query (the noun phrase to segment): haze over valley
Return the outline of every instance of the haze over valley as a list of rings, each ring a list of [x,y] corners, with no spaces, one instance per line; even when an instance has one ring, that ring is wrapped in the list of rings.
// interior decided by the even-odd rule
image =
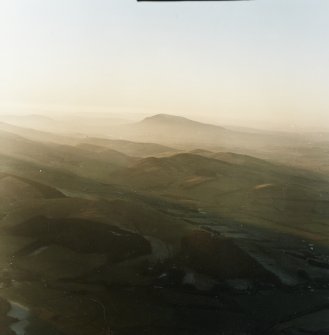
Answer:
[[[10,315],[27,311],[25,331],[32,335],[46,331],[52,334],[101,334],[108,331],[118,334],[213,334],[219,331],[235,334],[246,333],[295,334],[296,329],[325,329],[324,317],[329,275],[328,231],[329,173],[326,153],[329,148],[325,135],[260,131],[245,129],[234,130],[219,126],[202,123],[178,116],[161,114],[145,118],[137,122],[116,123],[113,119],[94,116],[91,129],[84,128],[84,120],[77,117],[73,126],[63,119],[32,115],[0,118],[0,145],[1,285],[2,308]],[[9,334],[20,334],[15,327],[21,321],[11,322],[13,326],[2,328]],[[3,325],[11,323],[4,315]],[[282,306],[280,299],[289,302]]]

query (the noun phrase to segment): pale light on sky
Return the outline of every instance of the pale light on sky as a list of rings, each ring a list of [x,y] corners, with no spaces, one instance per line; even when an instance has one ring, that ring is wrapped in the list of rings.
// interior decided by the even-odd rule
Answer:
[[[2,0],[0,4],[0,114],[37,112],[54,114],[63,112],[90,111],[155,114],[160,113],[178,114],[202,120],[251,126],[273,125],[273,127],[329,127],[329,0],[261,0],[234,2],[193,2],[139,3],[135,0]]]

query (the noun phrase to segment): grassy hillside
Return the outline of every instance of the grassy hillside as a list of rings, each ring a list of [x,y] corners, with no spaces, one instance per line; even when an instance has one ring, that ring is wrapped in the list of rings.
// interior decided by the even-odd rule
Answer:
[[[1,141],[0,154],[17,159],[35,164],[40,164],[40,172],[42,173],[42,167],[48,167],[52,169],[61,169],[80,176],[93,178],[100,180],[105,180],[108,175],[117,169],[128,166],[134,159],[116,151],[107,149],[101,152],[93,150],[86,150],[82,148],[68,145],[62,145],[49,142],[42,142],[29,140],[20,136],[16,136],[10,133],[0,132]]]
[[[164,145],[153,143],[146,143],[136,142],[121,140],[116,140],[100,138],[94,138],[90,137],[92,138],[87,138],[82,141],[82,146],[86,147],[86,144],[93,145],[119,151],[127,155],[135,157],[144,157],[176,152],[177,150],[173,148]]]
[[[192,154],[180,154],[164,158],[147,158],[136,163],[131,167],[114,174],[113,181],[127,185],[136,190],[143,190],[169,196],[180,196],[189,199],[197,200],[201,206],[209,206],[218,211],[235,219],[254,224],[264,224],[272,226],[282,225],[296,229],[321,233],[326,233],[326,223],[329,213],[326,209],[329,201],[328,184],[325,179],[301,170],[286,167],[243,155],[227,153],[223,154],[215,154],[210,158]]]

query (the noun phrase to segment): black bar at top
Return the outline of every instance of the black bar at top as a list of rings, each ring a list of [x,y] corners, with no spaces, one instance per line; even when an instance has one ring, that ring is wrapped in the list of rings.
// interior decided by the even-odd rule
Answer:
[[[137,2],[172,2],[189,1],[202,1],[200,2],[205,1],[251,1],[249,0],[137,0]]]
[[[137,2],[170,2],[187,1],[251,1],[249,0],[137,0]]]

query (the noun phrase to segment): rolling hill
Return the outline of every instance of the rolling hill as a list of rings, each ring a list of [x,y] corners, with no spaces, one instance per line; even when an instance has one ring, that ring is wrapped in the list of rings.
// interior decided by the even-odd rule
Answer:
[[[124,184],[134,190],[145,191],[169,197],[179,197],[196,201],[202,206],[209,206],[215,210],[236,220],[240,220],[247,223],[271,226],[284,226],[294,229],[326,234],[325,223],[329,213],[326,209],[329,200],[328,183],[325,179],[301,170],[290,168],[247,156],[229,153],[215,154],[216,158],[212,158],[186,153],[163,158],[150,157],[139,161],[132,166],[117,172],[113,174],[113,182]]]
[[[40,164],[40,173],[42,173],[44,167],[48,167],[52,169],[61,169],[82,176],[97,179],[105,180],[109,174],[119,168],[126,167],[135,160],[122,153],[109,149],[100,152],[96,150],[86,150],[82,147],[60,144],[49,142],[32,140],[0,130],[1,145],[0,150],[0,154],[4,155],[36,164]]]
[[[142,157],[162,155],[171,154],[176,152],[179,150],[170,147],[155,143],[149,143],[135,142],[123,140],[98,138],[89,137],[81,141],[80,146],[94,145],[95,146],[102,147],[118,151],[127,155],[135,157]]]

